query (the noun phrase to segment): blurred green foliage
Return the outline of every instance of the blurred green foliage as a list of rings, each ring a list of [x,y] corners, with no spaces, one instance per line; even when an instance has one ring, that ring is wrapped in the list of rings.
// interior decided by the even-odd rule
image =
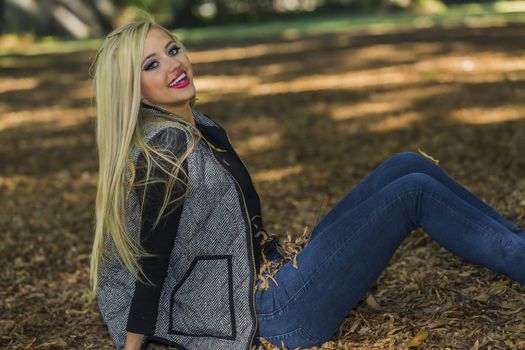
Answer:
[[[171,18],[171,7],[173,6],[174,0],[124,0],[125,6],[132,6],[138,9],[141,9],[151,14],[156,17],[159,22],[165,22]]]
[[[499,6],[475,4],[449,6],[446,12],[437,14],[399,13],[384,13],[380,14],[354,13],[348,10],[322,14],[318,13],[313,13],[286,19],[275,19],[258,23],[234,23],[193,28],[180,28],[173,31],[183,40],[191,51],[193,43],[209,41],[234,40],[243,40],[256,38],[275,37],[295,38],[305,35],[314,35],[339,32],[349,32],[353,30],[368,30],[393,31],[405,28],[438,27],[442,26],[489,25],[503,25],[507,23],[525,23],[525,12],[518,7],[511,7],[502,2]],[[20,56],[40,55],[44,53],[59,52],[70,52],[86,50],[94,50],[100,46],[100,39],[64,40],[50,36],[40,38],[30,35],[5,35],[0,37],[0,62],[11,59],[13,54]]]
[[[240,33],[244,32],[244,27],[249,24],[280,20],[286,21],[308,18],[315,22],[319,16],[331,16],[340,14],[349,19],[368,18],[372,15],[387,15],[394,14],[402,16],[392,21],[404,21],[403,16],[422,15],[433,15],[432,22],[465,14],[481,13],[480,15],[510,13],[525,13],[525,1],[502,1],[490,0],[472,1],[468,4],[462,4],[469,0],[100,0],[96,2],[86,0],[63,0],[55,2],[44,2],[37,0],[24,0],[23,4],[32,4],[26,6],[16,0],[0,0],[0,35],[2,31],[2,24],[13,33],[29,33],[36,36],[51,36],[72,37],[80,39],[99,37],[114,27],[140,17],[144,11],[151,14],[160,23],[172,29],[184,29],[198,27],[208,27],[213,28],[227,24],[237,24],[241,26]],[[112,9],[110,15],[100,4],[104,3]],[[10,27],[5,26],[2,16],[9,19]],[[58,10],[67,15],[56,16]],[[210,29],[212,34],[217,29]]]

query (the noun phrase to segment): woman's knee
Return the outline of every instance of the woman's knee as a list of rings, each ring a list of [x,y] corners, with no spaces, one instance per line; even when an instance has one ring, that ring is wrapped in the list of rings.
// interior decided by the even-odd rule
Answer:
[[[435,165],[432,161],[420,154],[415,152],[401,152],[390,157],[385,163],[390,164],[397,167],[401,166],[407,169],[407,173],[418,172],[423,172],[431,167]]]
[[[440,184],[431,176],[425,173],[417,172],[412,172],[406,175],[405,175],[398,179],[398,187],[405,189],[409,188],[418,189],[420,190],[434,188]]]

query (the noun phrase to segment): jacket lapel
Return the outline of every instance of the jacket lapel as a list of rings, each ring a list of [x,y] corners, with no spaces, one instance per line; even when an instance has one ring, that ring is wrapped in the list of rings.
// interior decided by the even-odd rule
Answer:
[[[226,133],[224,129],[217,123],[210,118],[204,115],[198,111],[194,112],[196,124],[199,130],[207,137],[216,144],[225,145],[230,152],[234,152],[232,146],[230,143]],[[215,124],[213,126],[209,125],[211,123]],[[207,120],[202,119],[206,118]]]

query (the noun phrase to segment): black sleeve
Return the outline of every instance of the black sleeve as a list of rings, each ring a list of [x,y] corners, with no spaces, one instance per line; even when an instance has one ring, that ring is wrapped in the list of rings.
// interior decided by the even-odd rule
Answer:
[[[160,296],[168,268],[170,255],[183,207],[182,203],[175,203],[167,206],[164,213],[170,213],[161,219],[156,227],[152,229],[152,225],[157,217],[163,201],[165,187],[165,183],[152,183],[147,186],[143,208],[140,241],[141,245],[146,251],[156,256],[140,259],[140,265],[145,275],[154,285],[146,284],[139,281],[135,281],[135,289],[130,308],[126,330],[135,333],[149,335],[154,334]],[[143,167],[145,158],[141,155],[137,162],[135,180],[145,179],[146,172]],[[154,167],[149,177],[157,177],[166,179],[167,175],[162,173],[159,168]],[[184,191],[184,187],[177,187],[172,190],[172,199],[177,197]],[[142,190],[137,190],[140,203],[142,196]],[[187,161],[184,161],[183,166],[187,172]],[[182,152],[173,152],[177,155]],[[158,143],[159,139],[153,141]]]

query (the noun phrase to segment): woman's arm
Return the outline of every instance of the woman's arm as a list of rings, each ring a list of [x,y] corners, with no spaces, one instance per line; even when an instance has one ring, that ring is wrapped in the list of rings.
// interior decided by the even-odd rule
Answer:
[[[127,321],[126,331],[130,334],[150,335],[154,334],[160,298],[169,263],[170,255],[173,248],[174,240],[182,211],[182,203],[178,202],[168,205],[163,217],[155,228],[152,227],[162,205],[165,193],[165,184],[160,182],[148,184],[146,192],[141,220],[140,245],[149,253],[155,254],[151,257],[143,257],[139,261],[146,282],[136,281]],[[145,160],[141,153],[137,161],[136,180],[142,180],[146,177]],[[154,166],[150,175],[156,177],[167,179],[167,175],[163,173],[158,167]],[[177,185],[171,194],[173,199],[178,197],[184,192],[184,188]],[[156,145],[165,139],[170,140],[170,135],[159,135],[162,140],[153,140]],[[140,187],[136,193],[138,198],[142,198],[144,188]],[[182,165],[187,173],[187,161],[185,160]],[[150,281],[152,285],[146,281]]]
[[[127,332],[127,334],[125,344],[125,350],[140,350],[141,346],[144,336],[143,334],[139,334],[130,332]]]

